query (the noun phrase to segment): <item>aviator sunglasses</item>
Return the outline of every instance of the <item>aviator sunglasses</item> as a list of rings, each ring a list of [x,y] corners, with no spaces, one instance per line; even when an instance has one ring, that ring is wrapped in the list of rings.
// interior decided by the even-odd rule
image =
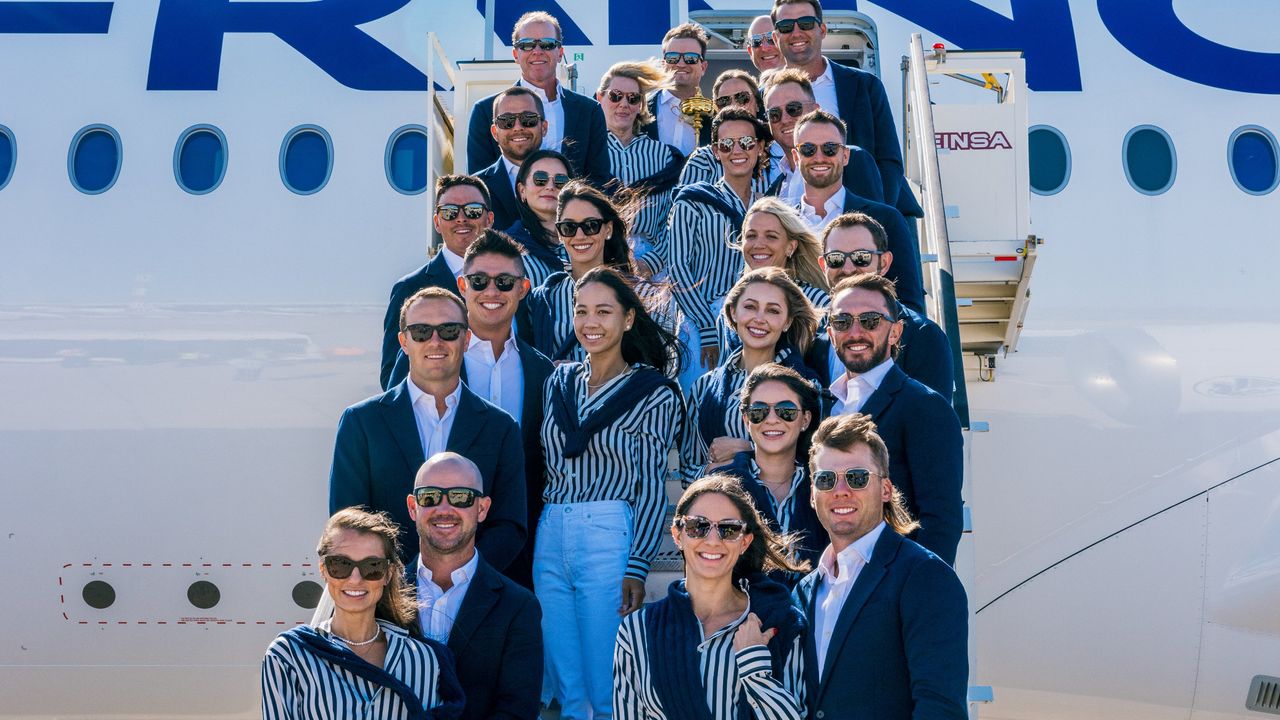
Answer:
[[[754,402],[749,405],[745,413],[748,420],[752,425],[757,425],[765,421],[771,410],[781,421],[789,423],[795,421],[800,412],[800,408],[793,402],[784,400],[773,405],[762,402]]]
[[[751,92],[747,91],[740,91],[729,95],[717,97],[714,101],[717,108],[723,109],[732,105],[745,106],[749,104],[753,96]]]
[[[518,113],[504,113],[495,117],[494,123],[497,128],[504,130],[508,130],[513,129],[518,119],[521,126],[527,129],[536,127],[543,122],[543,118],[538,113],[530,111],[526,111]]]
[[[834,157],[845,147],[842,143],[834,142],[825,142],[820,145],[810,142],[805,142],[795,147],[802,156],[807,158],[815,156],[820,148],[823,155],[828,158]]]
[[[555,223],[558,234],[562,237],[569,238],[574,237],[579,229],[587,236],[594,236],[598,234],[603,226],[603,218],[587,218],[580,221],[563,221]]]
[[[406,326],[404,330],[415,342],[427,342],[432,338],[433,334],[438,333],[441,340],[448,342],[457,340],[467,328],[466,324],[461,322],[447,322],[436,325],[421,323]]]
[[[703,61],[703,57],[700,53],[694,52],[665,52],[663,55],[664,62],[669,65],[675,65],[682,61],[687,65],[695,65]]]
[[[421,507],[436,507],[446,500],[452,507],[462,509],[469,508],[475,503],[476,499],[487,496],[482,492],[468,487],[443,488],[431,486],[416,487],[413,491],[415,503]]]
[[[777,46],[771,32],[766,33],[751,35],[746,44],[753,49],[761,47],[762,45]]]
[[[444,221],[454,221],[458,216],[460,212],[467,220],[477,220],[483,217],[488,210],[488,207],[482,203],[468,203],[463,205],[453,204],[442,204],[436,207],[436,214]]]
[[[548,52],[552,51],[561,47],[562,43],[554,38],[523,38],[514,42],[513,47],[517,50],[529,52],[535,48]]]
[[[625,99],[628,105],[639,105],[642,99],[641,93],[635,92],[625,92],[617,90],[610,90],[607,94],[610,101],[614,103],[622,102]]]
[[[714,147],[719,151],[723,153],[727,153],[732,151],[735,143],[744,151],[750,151],[757,145],[757,139],[752,136],[743,136],[738,138],[721,138],[713,142]]]
[[[714,522],[700,516],[681,516],[674,519],[674,525],[692,539],[702,539],[707,537],[710,530],[714,527],[721,539],[726,542],[732,542],[740,539],[747,529],[746,521],[739,520],[723,520]]]
[[[882,254],[880,250],[856,250],[851,252],[829,251],[823,255],[823,259],[828,267],[835,269],[842,268],[847,260],[853,263],[855,267],[864,268],[870,266],[874,258]]]
[[[816,489],[823,492],[828,492],[834,489],[840,476],[843,476],[850,489],[857,490],[867,487],[872,476],[879,476],[879,474],[864,468],[849,468],[839,473],[831,470],[823,470],[813,473],[813,484]]]
[[[371,581],[377,581],[383,579],[390,565],[390,559],[383,557],[371,557],[357,561],[342,555],[327,555],[321,558],[326,571],[330,577],[340,580],[349,578],[355,568],[359,568],[361,579]]]
[[[524,277],[507,273],[501,273],[493,277],[484,273],[476,272],[465,276],[471,288],[478,293],[487,289],[491,281],[499,292],[511,292]]]
[[[782,34],[790,34],[795,28],[797,24],[802,31],[812,31],[817,25],[821,24],[821,20],[813,15],[791,19],[780,20],[774,23],[775,31]]]
[[[770,122],[776,123],[781,121],[783,110],[791,118],[797,118],[806,112],[806,103],[799,101],[791,101],[780,107],[772,107],[767,110],[767,116]]]
[[[879,311],[869,311],[855,315],[848,313],[839,313],[831,315],[829,319],[830,328],[839,332],[845,332],[851,329],[855,320],[867,331],[874,331],[879,325],[882,320],[892,323],[896,321]]]
[[[556,189],[562,188],[569,183],[570,179],[567,174],[559,173],[552,175],[545,171],[536,171],[531,174],[531,178],[534,185],[540,187],[546,186],[548,182],[552,182]]]

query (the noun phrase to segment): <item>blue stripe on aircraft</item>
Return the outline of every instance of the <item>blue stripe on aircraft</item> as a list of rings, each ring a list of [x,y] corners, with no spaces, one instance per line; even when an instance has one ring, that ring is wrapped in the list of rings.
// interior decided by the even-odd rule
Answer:
[[[495,0],[495,14],[494,23],[495,33],[505,46],[511,47],[511,36],[503,29],[513,28],[518,18],[527,12],[538,10],[548,12],[560,22],[564,44],[574,46],[589,46],[593,44],[586,35],[565,10],[554,0]],[[483,18],[485,6],[485,0],[477,0],[477,9]],[[634,3],[639,6],[647,3]]]
[[[0,7],[0,33],[45,34],[108,34],[114,2],[1,2]]]

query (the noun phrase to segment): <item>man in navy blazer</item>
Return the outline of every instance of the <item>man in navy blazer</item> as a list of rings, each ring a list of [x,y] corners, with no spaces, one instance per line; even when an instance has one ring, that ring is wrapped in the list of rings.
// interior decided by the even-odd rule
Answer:
[[[470,336],[466,328],[466,310],[460,297],[438,287],[428,287],[411,296],[402,310],[400,340],[409,362],[409,376],[390,390],[346,408],[339,422],[330,477],[329,513],[351,506],[365,506],[377,511],[387,511],[400,526],[402,547],[408,560],[415,544],[404,500],[413,486],[413,478],[426,457],[447,450],[464,456],[479,466],[492,505],[477,542],[492,566],[504,570],[522,550],[526,536],[524,459],[519,426],[506,412],[475,395],[459,379],[464,352]]]
[[[868,215],[857,212],[840,215],[824,229],[822,263],[829,287],[836,287],[844,278],[862,274],[886,275],[894,260],[883,227]],[[922,313],[917,312],[898,302],[896,307],[903,327],[900,340],[893,357],[894,361],[907,375],[940,394],[950,402],[954,391],[954,362],[949,339],[939,326]],[[824,385],[828,385],[846,370],[834,350],[825,327],[818,335],[805,357],[806,363],[816,371]],[[861,266],[857,262],[868,262]]]
[[[968,601],[958,577],[942,559],[906,537],[915,525],[892,480],[887,448],[867,415],[847,415],[825,419],[815,433],[810,458],[813,507],[832,540],[820,558],[818,568],[799,582],[793,594],[810,625],[803,645],[808,717],[818,720],[966,720]]]
[[[805,71],[813,82],[817,102],[820,106],[836,111],[846,124],[846,142],[866,149],[874,155],[884,186],[884,202],[908,216],[919,217],[924,213],[906,186],[901,149],[891,108],[882,83],[874,74],[831,61],[821,55],[822,41],[826,34],[820,0],[784,0],[775,3],[771,15],[775,26],[774,37],[788,66]],[[817,21],[808,31],[795,21],[810,17]],[[790,32],[778,30],[779,23]]]
[[[540,439],[543,414],[542,389],[553,368],[551,361],[520,337],[513,329],[513,321],[529,290],[521,246],[506,235],[491,230],[485,232],[468,250],[465,260],[465,276],[458,281],[467,309],[468,322],[472,335],[464,356],[461,379],[470,388],[511,415],[520,426],[524,448],[527,514],[527,541],[520,555],[505,571],[507,576],[532,590],[532,556],[537,522],[541,512],[544,480],[544,455]],[[499,287],[505,276],[509,281],[517,278],[506,291]]]
[[[406,584],[415,589],[419,607],[418,619],[423,635],[447,643],[466,699],[462,720],[533,719],[539,714],[543,653],[540,606],[532,593],[506,578],[489,564],[476,546],[476,529],[491,509],[491,498],[474,496],[484,483],[477,465],[457,454],[446,452],[433,456],[420,468],[406,506],[417,527],[419,559],[406,567]]]
[[[558,21],[547,12],[535,11],[522,15],[512,31],[513,56],[521,69],[521,78],[516,84],[536,92],[543,105],[548,127],[543,146],[561,151],[573,164],[574,173],[585,178],[595,186],[602,186],[612,178],[606,143],[607,129],[601,107],[593,98],[573,92],[561,86],[556,78],[556,65],[563,60],[562,35]],[[495,95],[483,99],[473,107],[468,130],[467,160],[469,172],[475,173],[494,164],[499,159],[500,151],[491,131]]]
[[[695,23],[684,23],[669,30],[662,40],[662,51],[665,65],[670,81],[670,86],[651,94],[647,102],[649,113],[654,120],[639,130],[657,141],[674,147],[688,158],[696,148],[711,143],[711,121],[714,114],[702,118],[699,129],[695,131],[691,123],[680,111],[681,102],[696,95],[708,66],[706,55],[709,36],[701,26]],[[692,63],[684,61],[696,55],[698,60]]]
[[[872,417],[889,452],[889,473],[908,511],[920,522],[920,529],[912,536],[918,543],[953,565],[963,525],[961,489],[963,474],[963,438],[959,422],[948,400],[905,374],[890,357],[890,348],[899,342],[903,325],[895,315],[896,301],[891,283],[881,276],[866,274],[847,278],[834,288],[828,321],[830,339],[847,371],[828,386],[836,401],[831,416],[859,412]]]
[[[493,228],[505,231],[519,220],[519,206],[515,188],[515,178],[524,160],[531,154],[540,149],[547,128],[542,101],[533,91],[523,87],[512,87],[496,95],[493,105],[494,119],[490,129],[499,149],[499,156],[494,163],[476,173],[476,177],[483,181],[490,193],[494,215]],[[528,128],[518,118],[509,129],[501,127],[496,118],[500,115],[518,115],[534,113],[544,119]]]

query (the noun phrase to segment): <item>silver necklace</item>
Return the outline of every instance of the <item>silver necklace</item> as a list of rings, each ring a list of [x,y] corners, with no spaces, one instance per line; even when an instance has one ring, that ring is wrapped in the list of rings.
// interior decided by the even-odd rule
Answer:
[[[375,629],[375,634],[368,640],[359,642],[353,641],[331,631],[333,635],[346,644],[352,647],[361,647],[369,645],[378,640],[382,632],[380,626],[376,626]]]

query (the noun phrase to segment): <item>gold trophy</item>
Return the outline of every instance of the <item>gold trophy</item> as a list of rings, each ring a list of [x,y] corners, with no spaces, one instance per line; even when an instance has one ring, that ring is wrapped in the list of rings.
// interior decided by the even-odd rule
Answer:
[[[702,95],[699,87],[694,96],[680,101],[680,113],[688,119],[696,133],[700,133],[703,119],[714,114],[715,106],[712,100]]]

